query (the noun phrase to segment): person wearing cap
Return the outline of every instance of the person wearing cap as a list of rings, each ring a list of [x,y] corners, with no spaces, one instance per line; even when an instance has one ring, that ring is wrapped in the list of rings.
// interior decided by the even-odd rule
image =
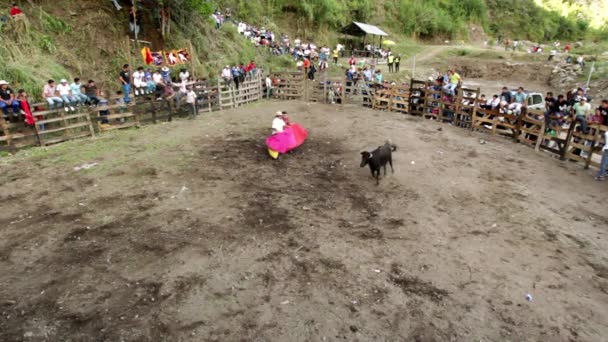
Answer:
[[[589,103],[587,103],[587,98],[582,97],[579,102],[575,103],[573,107],[572,106],[572,111],[575,116],[575,121],[579,121],[581,125],[582,132],[586,134],[588,131],[587,123],[587,119],[591,112],[591,107]]]
[[[161,74],[165,85],[171,85],[172,83],[171,79],[170,70],[169,68],[165,66],[161,70]]]
[[[43,92],[43,98],[45,98],[51,110],[55,109],[55,105],[59,104],[63,104],[63,99],[62,101],[61,97],[57,96],[57,87],[54,80],[53,81],[52,79],[47,81],[47,83],[44,87]]]
[[[12,106],[13,112],[13,116],[18,118],[19,114],[20,106],[19,101],[15,100],[15,95],[12,89],[8,87],[8,83],[4,80],[0,80],[0,108],[2,109],[4,118],[8,120],[9,116],[8,108]]]
[[[68,112],[69,110],[74,111],[76,111],[75,110],[74,106],[77,102],[75,98],[72,93],[71,87],[68,84],[66,79],[61,79],[60,83],[56,88],[59,95],[63,101],[65,111]]]
[[[131,73],[129,64],[124,64],[122,70],[119,75],[119,82],[121,83],[123,90],[124,98],[124,102],[127,104],[131,102],[131,100],[129,96],[130,95],[131,87]]]
[[[275,134],[283,132],[284,128],[286,127],[286,123],[282,116],[286,115],[281,111],[277,111],[275,117],[272,122],[272,134]]]

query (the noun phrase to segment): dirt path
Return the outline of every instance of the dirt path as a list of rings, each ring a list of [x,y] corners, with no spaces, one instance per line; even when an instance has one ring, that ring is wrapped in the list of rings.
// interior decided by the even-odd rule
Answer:
[[[490,142],[480,146],[477,133],[407,116],[352,107],[266,102],[257,105],[205,115],[196,121],[179,121],[25,152],[2,160],[0,230],[0,340],[9,341],[413,341],[603,341],[608,334],[608,216],[605,211],[606,184],[593,182],[590,172],[500,138],[482,137]],[[293,119],[310,130],[310,140],[296,152],[271,162],[266,155],[263,142],[274,111],[289,110]],[[368,170],[359,168],[359,151],[376,147],[387,139],[396,144],[395,170],[375,186]],[[73,167],[94,161],[99,165],[85,171],[74,171]]]

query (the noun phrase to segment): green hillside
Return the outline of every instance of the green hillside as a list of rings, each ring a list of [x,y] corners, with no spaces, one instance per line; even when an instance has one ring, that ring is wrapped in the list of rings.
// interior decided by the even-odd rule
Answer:
[[[151,49],[193,48],[193,71],[197,77],[215,78],[222,65],[255,59],[258,63],[270,67],[284,67],[292,64],[288,57],[271,56],[266,49],[257,48],[240,36],[233,25],[225,25],[218,31],[209,16],[213,10],[231,7],[234,17],[278,32],[313,40],[319,44],[335,44],[340,36],[336,30],[352,20],[368,22],[382,26],[400,41],[409,42],[409,37],[418,40],[468,40],[471,24],[481,28],[492,38],[507,37],[537,41],[597,39],[608,39],[606,20],[608,12],[595,10],[607,7],[606,1],[598,0],[575,1],[545,0],[268,0],[141,0],[143,32],[140,38],[150,42]],[[127,7],[131,1],[119,0],[125,8],[118,12],[110,1],[88,0],[72,1],[68,0],[46,1],[27,0],[21,4],[27,17],[1,24],[2,43],[0,47],[0,78],[8,80],[16,88],[24,88],[37,97],[45,80],[78,77],[85,79],[93,78],[108,92],[117,86],[117,73],[123,63],[141,64],[139,49],[145,45],[136,46],[129,38]],[[0,7],[5,16],[12,1],[0,0]],[[400,47],[404,55],[415,50],[405,43]],[[161,9],[169,13],[167,22],[162,20]]]

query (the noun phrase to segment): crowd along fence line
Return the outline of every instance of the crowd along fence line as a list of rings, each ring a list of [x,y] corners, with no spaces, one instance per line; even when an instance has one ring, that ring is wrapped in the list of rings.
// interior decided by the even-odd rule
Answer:
[[[481,89],[461,87],[453,98],[444,97],[443,90],[432,82],[412,80],[408,83],[379,86],[370,82],[349,80],[341,77],[328,77],[327,73],[319,73],[314,81],[308,80],[303,72],[269,70],[269,75],[279,80],[268,93],[261,72],[249,77],[238,85],[221,80],[213,84],[208,81],[190,83],[197,94],[198,112],[212,112],[235,108],[264,99],[268,94],[272,98],[286,101],[295,100],[331,104],[364,106],[374,110],[403,113],[452,124],[457,127],[496,136],[502,136],[530,146],[536,150],[544,150],[563,160],[567,159],[580,162],[587,168],[591,166],[598,167],[602,152],[601,147],[603,133],[608,131],[608,126],[592,123],[588,123],[589,131],[586,135],[578,129],[581,123],[565,118],[551,118],[550,126],[546,126],[543,112],[536,110],[523,110],[521,114],[501,113],[497,110],[485,109],[479,106]],[[133,106],[110,105],[79,109],[76,113],[65,113],[61,109],[35,111],[34,115],[37,121],[34,127],[28,128],[22,123],[9,123],[0,117],[0,149],[13,150],[30,146],[43,146],[79,138],[92,137],[103,132],[172,120],[173,116],[184,115],[189,111],[184,105],[185,97],[160,100],[135,98]],[[41,107],[39,103],[31,107]]]

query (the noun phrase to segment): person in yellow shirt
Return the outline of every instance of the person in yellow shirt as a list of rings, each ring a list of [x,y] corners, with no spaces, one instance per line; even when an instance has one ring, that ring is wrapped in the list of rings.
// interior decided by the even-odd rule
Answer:
[[[332,56],[334,61],[334,65],[337,65],[338,63],[339,51],[340,50],[337,49],[333,50],[333,52]]]
[[[448,74],[449,82],[444,88],[446,93],[453,96],[456,94],[456,89],[460,84],[462,80],[460,75],[456,72],[453,70],[448,70]]]
[[[390,73],[394,72],[394,67],[393,69],[394,61],[394,57],[391,53],[389,56],[388,54],[387,60],[389,71]]]

